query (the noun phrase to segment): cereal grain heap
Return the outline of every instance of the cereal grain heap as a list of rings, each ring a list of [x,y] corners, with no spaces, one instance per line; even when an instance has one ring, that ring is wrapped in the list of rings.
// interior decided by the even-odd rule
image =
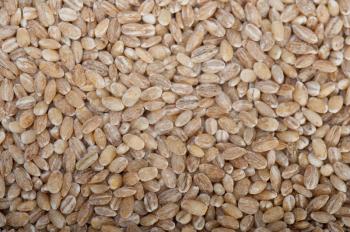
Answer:
[[[193,232],[197,231],[224,232],[272,232],[341,232],[350,230],[350,126],[350,0],[40,0],[0,0],[0,230],[6,232],[58,231],[119,232]]]

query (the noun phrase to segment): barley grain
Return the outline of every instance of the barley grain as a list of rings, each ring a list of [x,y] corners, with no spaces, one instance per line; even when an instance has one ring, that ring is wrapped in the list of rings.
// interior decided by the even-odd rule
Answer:
[[[306,0],[210,1],[129,0],[103,1],[66,0],[60,1],[5,1],[0,2],[0,167],[0,227],[5,231],[86,231],[283,231],[346,231],[350,226],[347,188],[350,178],[349,108],[350,96],[349,41],[348,36],[350,5],[347,0],[310,1]]]

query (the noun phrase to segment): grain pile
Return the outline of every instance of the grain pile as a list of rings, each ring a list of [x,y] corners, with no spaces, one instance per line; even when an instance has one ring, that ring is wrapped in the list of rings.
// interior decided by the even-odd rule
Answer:
[[[331,232],[350,231],[350,195],[348,191],[350,174],[350,0],[344,0],[101,0],[1,0],[0,8],[0,231],[54,231],[151,232],[172,231],[176,232],[209,231],[215,232],[252,231],[258,232],[279,231]]]

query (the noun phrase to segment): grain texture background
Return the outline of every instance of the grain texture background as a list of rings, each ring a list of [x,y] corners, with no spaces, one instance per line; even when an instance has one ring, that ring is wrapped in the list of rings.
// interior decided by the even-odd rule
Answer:
[[[0,0],[0,231],[9,232],[49,231],[54,232],[92,232],[193,232],[198,231],[209,232],[295,232],[341,232],[350,230],[350,196],[348,191],[350,174],[350,0],[30,0]]]

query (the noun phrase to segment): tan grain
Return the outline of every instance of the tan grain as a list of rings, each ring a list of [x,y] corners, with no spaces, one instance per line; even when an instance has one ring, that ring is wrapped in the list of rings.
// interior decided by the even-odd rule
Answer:
[[[100,1],[72,0],[54,1],[3,0],[0,5],[0,228],[5,231],[211,231],[215,232],[250,231],[347,231],[350,225],[347,189],[350,176],[349,106],[350,102],[349,0],[310,1],[306,0],[208,1],[132,0]]]

